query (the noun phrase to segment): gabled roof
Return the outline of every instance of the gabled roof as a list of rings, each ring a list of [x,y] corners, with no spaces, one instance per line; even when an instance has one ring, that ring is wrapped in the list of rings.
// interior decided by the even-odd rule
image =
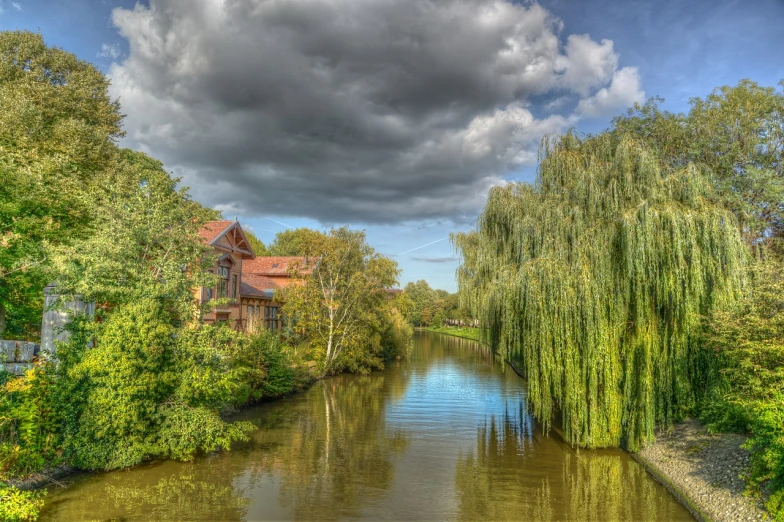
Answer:
[[[275,276],[288,275],[288,271],[290,267],[296,267],[300,274],[310,274],[315,266],[316,258],[310,258],[303,256],[258,256],[254,259],[243,263],[242,274],[246,273],[260,275]]]
[[[225,245],[219,245],[219,240],[226,236],[231,236],[236,246],[235,250],[243,254],[243,259],[249,260],[256,257],[238,221],[219,220],[217,221],[209,221],[205,223],[199,233],[200,236],[206,245],[223,247]]]
[[[228,220],[220,220],[218,221],[209,221],[205,223],[199,233],[205,244],[210,244],[213,240],[224,232],[224,230],[235,222]]]
[[[240,293],[242,297],[260,297],[268,299],[272,299],[274,297],[275,291],[281,288],[277,283],[267,277],[259,275],[243,273],[240,288]]]

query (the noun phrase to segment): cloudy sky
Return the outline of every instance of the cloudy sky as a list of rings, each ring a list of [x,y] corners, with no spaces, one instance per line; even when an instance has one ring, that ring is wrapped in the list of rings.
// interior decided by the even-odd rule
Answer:
[[[285,227],[347,225],[365,228],[373,246],[401,262],[403,282],[424,278],[437,287],[453,290],[457,261],[447,238],[450,232],[470,229],[482,207],[489,187],[510,181],[534,179],[538,145],[543,135],[569,129],[595,133],[629,106],[654,95],[665,97],[667,110],[687,111],[689,97],[707,95],[714,87],[750,78],[769,86],[784,78],[784,0],[709,1],[543,0],[539,3],[504,0],[151,0],[145,2],[98,0],[0,0],[0,28],[40,30],[48,43],[62,47],[95,64],[108,74],[126,115],[124,145],[153,155],[189,186],[196,199],[235,217],[267,243]]]

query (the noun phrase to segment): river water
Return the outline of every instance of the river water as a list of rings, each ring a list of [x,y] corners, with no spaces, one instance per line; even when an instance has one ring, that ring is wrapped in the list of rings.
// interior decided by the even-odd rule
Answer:
[[[187,463],[156,461],[130,470],[68,477],[68,488],[51,487],[41,520],[334,520],[338,519],[415,520],[693,520],[687,511],[635,461],[620,450],[576,451],[553,435],[545,436],[526,410],[524,382],[507,366],[476,342],[418,331],[411,359],[389,364],[386,370],[366,376],[342,375],[321,381],[304,393],[247,410],[236,418],[254,422],[259,427],[249,443]]]

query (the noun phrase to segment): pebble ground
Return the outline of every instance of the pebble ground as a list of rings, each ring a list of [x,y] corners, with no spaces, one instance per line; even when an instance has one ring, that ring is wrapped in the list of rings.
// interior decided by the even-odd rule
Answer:
[[[749,466],[749,452],[740,447],[745,441],[745,436],[738,434],[708,434],[696,420],[690,419],[683,423],[676,425],[671,432],[657,433],[657,443],[641,451],[636,455],[652,466],[695,504],[700,511],[716,522],[770,520],[769,516],[759,502],[743,495],[745,484],[741,477]]]

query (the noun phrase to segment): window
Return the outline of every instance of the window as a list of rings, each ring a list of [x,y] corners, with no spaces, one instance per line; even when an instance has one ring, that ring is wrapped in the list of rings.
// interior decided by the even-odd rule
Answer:
[[[278,307],[269,306],[265,308],[265,324],[268,329],[273,330],[279,330],[279,314],[280,308]]]
[[[206,301],[210,301],[213,297],[213,289],[211,288],[205,288],[204,291],[204,300]]]
[[[237,282],[238,284],[237,275],[236,274],[232,275],[232,287],[231,289],[232,293],[231,297],[234,299],[238,298],[237,297]]]
[[[224,298],[228,297],[228,281],[229,271],[228,267],[219,266],[217,272],[219,278],[218,285],[218,298]]]

